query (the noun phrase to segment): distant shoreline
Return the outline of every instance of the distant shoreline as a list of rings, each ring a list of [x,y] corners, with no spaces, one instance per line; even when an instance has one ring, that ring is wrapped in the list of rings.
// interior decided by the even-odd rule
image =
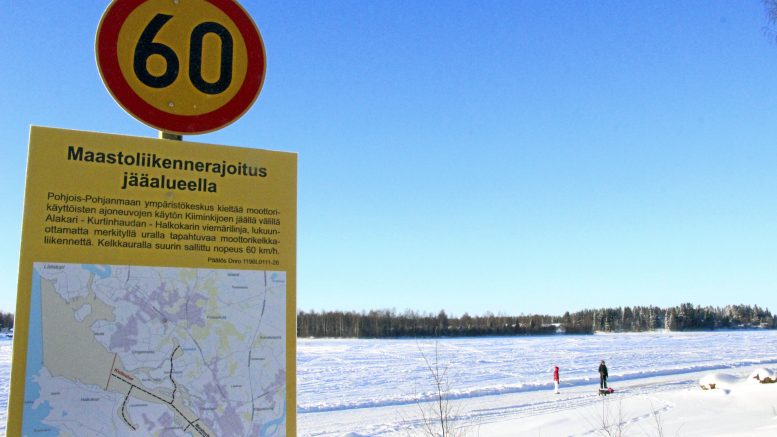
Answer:
[[[777,331],[777,328],[746,327],[746,328],[695,329],[679,330],[674,331],[663,329],[658,329],[647,331],[632,331],[628,332],[618,331],[608,331],[610,332],[599,331],[588,333],[572,333],[556,332],[544,334],[518,334],[488,335],[430,336],[379,337],[315,337],[311,336],[305,337],[297,337],[298,340],[315,340],[319,339],[324,340],[350,339],[369,340],[404,340],[413,339],[426,340],[449,339],[476,338],[480,339],[491,338],[543,337],[549,337],[554,336],[565,337],[578,336],[585,337],[597,335],[632,334],[678,333],[705,333],[746,332]]]
[[[575,334],[647,332],[659,330],[683,332],[752,329],[777,329],[777,320],[769,310],[755,305],[728,305],[724,307],[701,306],[685,303],[674,307],[662,308],[653,306],[588,309],[573,313],[567,312],[560,316],[548,315],[522,315],[516,316],[488,313],[478,316],[471,316],[467,313],[457,317],[449,315],[442,309],[438,314],[422,313],[409,310],[399,314],[395,310],[347,311],[297,311],[297,336],[301,338],[397,338],[510,336]]]

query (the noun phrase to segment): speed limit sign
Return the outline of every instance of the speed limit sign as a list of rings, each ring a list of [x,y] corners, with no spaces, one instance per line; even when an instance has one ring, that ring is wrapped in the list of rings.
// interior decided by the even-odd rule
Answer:
[[[97,64],[104,83],[116,101],[135,118],[156,129],[177,134],[197,134],[217,130],[233,122],[249,109],[259,94],[265,75],[265,53],[262,39],[254,22],[242,7],[233,0],[114,0],[105,11],[97,31],[96,44]]]

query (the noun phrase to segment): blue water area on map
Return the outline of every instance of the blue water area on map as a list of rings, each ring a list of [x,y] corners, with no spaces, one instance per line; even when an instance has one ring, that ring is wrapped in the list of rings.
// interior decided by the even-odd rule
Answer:
[[[96,265],[88,265],[84,264],[86,265],[82,265],[82,268],[99,277],[102,279],[105,279],[111,276],[112,270],[109,265],[102,265],[104,266]]]
[[[28,402],[39,399],[41,388],[31,377],[38,375],[43,366],[43,346],[41,305],[41,281],[39,273],[34,270],[32,284],[30,308],[29,328],[25,392],[25,401],[22,422],[22,435],[32,435],[46,437],[50,436],[55,437],[60,434],[59,430],[43,422],[52,410],[47,401],[34,408],[32,403]]]
[[[282,408],[283,414],[279,417],[275,419],[264,424],[260,430],[260,437],[266,437],[276,435],[281,430],[285,431],[283,427],[285,423],[286,413],[286,402],[284,399],[284,403]]]

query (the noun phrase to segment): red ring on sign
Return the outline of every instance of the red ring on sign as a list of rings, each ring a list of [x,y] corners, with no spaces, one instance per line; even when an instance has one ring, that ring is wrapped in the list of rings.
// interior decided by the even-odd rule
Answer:
[[[245,42],[247,53],[247,66],[246,75],[243,83],[233,98],[216,110],[198,115],[180,115],[164,112],[149,104],[139,96],[126,80],[120,67],[117,52],[119,34],[123,25],[130,14],[148,0],[116,0],[105,13],[98,31],[96,46],[98,68],[109,91],[121,106],[136,118],[154,128],[178,134],[191,134],[211,132],[230,124],[244,114],[256,99],[263,84],[266,67],[264,46],[255,24],[241,6],[231,0],[204,0],[220,9],[234,22]]]

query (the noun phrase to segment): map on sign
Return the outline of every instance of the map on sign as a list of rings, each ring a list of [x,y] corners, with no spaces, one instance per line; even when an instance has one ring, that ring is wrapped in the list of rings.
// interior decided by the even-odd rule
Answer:
[[[28,436],[262,436],[285,435],[286,389],[285,358],[285,316],[286,272],[40,263],[35,263],[33,270],[25,394],[22,434]]]

